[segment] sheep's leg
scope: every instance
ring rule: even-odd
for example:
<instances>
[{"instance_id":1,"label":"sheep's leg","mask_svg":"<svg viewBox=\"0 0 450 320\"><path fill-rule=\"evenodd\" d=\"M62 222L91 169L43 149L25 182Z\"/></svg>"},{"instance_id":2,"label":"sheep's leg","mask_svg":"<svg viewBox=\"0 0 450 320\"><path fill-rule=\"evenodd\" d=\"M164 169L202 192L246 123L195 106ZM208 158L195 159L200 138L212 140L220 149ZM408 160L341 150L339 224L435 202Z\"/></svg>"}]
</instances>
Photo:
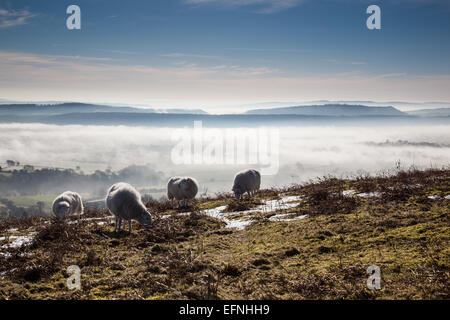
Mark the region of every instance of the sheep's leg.
<instances>
[{"instance_id":1,"label":"sheep's leg","mask_svg":"<svg viewBox=\"0 0 450 320\"><path fill-rule=\"evenodd\" d=\"M118 232L120 232L122 219L120 216L118 219Z\"/></svg>"},{"instance_id":2,"label":"sheep's leg","mask_svg":"<svg viewBox=\"0 0 450 320\"><path fill-rule=\"evenodd\" d=\"M128 222L129 226L129 232L131 235L132 229L132 221L131 218Z\"/></svg>"},{"instance_id":3,"label":"sheep's leg","mask_svg":"<svg viewBox=\"0 0 450 320\"><path fill-rule=\"evenodd\" d=\"M186 199L183 199L183 207L186 207Z\"/></svg>"},{"instance_id":4,"label":"sheep's leg","mask_svg":"<svg viewBox=\"0 0 450 320\"><path fill-rule=\"evenodd\" d=\"M116 215L115 220L115 227L114 232L117 232L118 224L118 218Z\"/></svg>"}]
</instances>

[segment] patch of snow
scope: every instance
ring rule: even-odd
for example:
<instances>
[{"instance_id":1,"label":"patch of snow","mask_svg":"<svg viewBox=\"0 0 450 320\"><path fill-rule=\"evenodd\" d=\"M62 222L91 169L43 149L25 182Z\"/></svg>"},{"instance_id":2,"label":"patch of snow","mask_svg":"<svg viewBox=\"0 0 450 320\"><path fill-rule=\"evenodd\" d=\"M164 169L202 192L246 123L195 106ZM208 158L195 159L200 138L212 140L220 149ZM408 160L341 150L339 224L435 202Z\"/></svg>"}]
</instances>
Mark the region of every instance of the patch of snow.
<instances>
[{"instance_id":1,"label":"patch of snow","mask_svg":"<svg viewBox=\"0 0 450 320\"><path fill-rule=\"evenodd\" d=\"M296 216L292 217L293 214L294 213L288 213L284 214L280 214L272 216L268 219L271 221L280 222L287 222L299 220L303 219L307 217L307 215L304 215ZM285 218L287 217L291 217L293 218Z\"/></svg>"},{"instance_id":2,"label":"patch of snow","mask_svg":"<svg viewBox=\"0 0 450 320\"><path fill-rule=\"evenodd\" d=\"M33 240L33 236L37 233L36 232L32 232L25 236L16 236L4 237L0 237L0 241L3 241L8 239L13 241L9 243L3 245L1 248L17 248L22 246L23 245L28 244Z\"/></svg>"},{"instance_id":3,"label":"patch of snow","mask_svg":"<svg viewBox=\"0 0 450 320\"><path fill-rule=\"evenodd\" d=\"M236 229L237 230L241 230L245 229L248 225L252 224L255 221L249 220L231 220L225 219L223 220L227 223L226 228Z\"/></svg>"},{"instance_id":4,"label":"patch of snow","mask_svg":"<svg viewBox=\"0 0 450 320\"><path fill-rule=\"evenodd\" d=\"M381 193L379 192L364 192L366 193L361 193L357 194L358 197L367 198L372 198L381 196Z\"/></svg>"},{"instance_id":5,"label":"patch of snow","mask_svg":"<svg viewBox=\"0 0 450 320\"><path fill-rule=\"evenodd\" d=\"M243 211L227 212L223 212L226 208L226 206L222 206L215 208L202 211L207 215L216 218L220 219L226 223L226 228L230 228L240 230L242 230L249 225L255 221L248 219L248 216L250 214L258 212L270 212L280 210L286 210L297 206L302 197L298 196L288 196L281 199L269 200L262 200L263 203L252 209ZM227 216L234 215L243 215L243 214L247 216L247 220L235 219L228 219ZM282 221L288 221L287 219Z\"/></svg>"},{"instance_id":6,"label":"patch of snow","mask_svg":"<svg viewBox=\"0 0 450 320\"><path fill-rule=\"evenodd\" d=\"M222 213L222 211L226 209L226 206L220 206L212 209L208 209L203 211L206 215L216 218L221 218L228 214L229 213Z\"/></svg>"},{"instance_id":7,"label":"patch of snow","mask_svg":"<svg viewBox=\"0 0 450 320\"><path fill-rule=\"evenodd\" d=\"M16 268L12 268L12 269L0 272L0 276L2 276L8 273L14 272L14 271L18 269Z\"/></svg>"},{"instance_id":8,"label":"patch of snow","mask_svg":"<svg viewBox=\"0 0 450 320\"><path fill-rule=\"evenodd\" d=\"M436 195L430 195L432 196L428 196L427 198L432 200L436 200L441 198L440 196ZM450 200L450 195L446 195L448 196L443 197L443 199Z\"/></svg>"},{"instance_id":9,"label":"patch of snow","mask_svg":"<svg viewBox=\"0 0 450 320\"><path fill-rule=\"evenodd\" d=\"M308 215L302 215L298 216L291 218L280 220L282 222L288 222L300 220L304 219L308 217Z\"/></svg>"},{"instance_id":10,"label":"patch of snow","mask_svg":"<svg viewBox=\"0 0 450 320\"><path fill-rule=\"evenodd\" d=\"M80 221L89 221L106 220L110 220L116 217L112 215L113 216L102 217L86 218L81 218ZM74 221L69 221L68 224L73 224L78 223L78 220L72 220Z\"/></svg>"},{"instance_id":11,"label":"patch of snow","mask_svg":"<svg viewBox=\"0 0 450 320\"><path fill-rule=\"evenodd\" d=\"M257 211L270 212L270 211L281 210L286 210L294 207L298 205L298 202L302 200L302 197L298 196L289 196L281 199L269 200L263 200L263 204L257 207Z\"/></svg>"},{"instance_id":12,"label":"patch of snow","mask_svg":"<svg viewBox=\"0 0 450 320\"><path fill-rule=\"evenodd\" d=\"M356 191L354 190L345 190L343 191L342 192L343 196L350 196L356 194Z\"/></svg>"},{"instance_id":13,"label":"patch of snow","mask_svg":"<svg viewBox=\"0 0 450 320\"><path fill-rule=\"evenodd\" d=\"M357 191L355 190L346 190L342 191L343 196L356 196L364 198L370 198L382 196L380 192L371 192L357 193Z\"/></svg>"},{"instance_id":14,"label":"patch of snow","mask_svg":"<svg viewBox=\"0 0 450 320\"><path fill-rule=\"evenodd\" d=\"M293 214L291 213L288 213L284 214L278 214L270 217L269 220L274 221L278 221L285 217L291 216Z\"/></svg>"},{"instance_id":15,"label":"patch of snow","mask_svg":"<svg viewBox=\"0 0 450 320\"><path fill-rule=\"evenodd\" d=\"M285 210L290 209L298 205L302 198L301 196L288 196L280 199L270 200L263 200L261 205L251 209L242 211L227 212L223 212L227 207L226 205L201 211L206 215L221 220L226 223L226 228L241 230L245 229L249 225L256 221L251 219L250 215L257 212L268 212ZM307 216L299 216L288 219L284 219L280 221L290 221L299 220L304 218ZM233 215L243 215L243 219L239 218L233 219L227 218ZM184 212L182 213L178 213L178 215L189 215L191 212ZM170 217L170 215L162 215L161 218L164 219ZM285 215L291 215L290 213ZM283 214L278 216L284 216Z\"/></svg>"},{"instance_id":16,"label":"patch of snow","mask_svg":"<svg viewBox=\"0 0 450 320\"><path fill-rule=\"evenodd\" d=\"M88 221L92 221L101 220L112 219L116 217L113 215L110 216L102 217L86 218L81 220Z\"/></svg>"}]
</instances>

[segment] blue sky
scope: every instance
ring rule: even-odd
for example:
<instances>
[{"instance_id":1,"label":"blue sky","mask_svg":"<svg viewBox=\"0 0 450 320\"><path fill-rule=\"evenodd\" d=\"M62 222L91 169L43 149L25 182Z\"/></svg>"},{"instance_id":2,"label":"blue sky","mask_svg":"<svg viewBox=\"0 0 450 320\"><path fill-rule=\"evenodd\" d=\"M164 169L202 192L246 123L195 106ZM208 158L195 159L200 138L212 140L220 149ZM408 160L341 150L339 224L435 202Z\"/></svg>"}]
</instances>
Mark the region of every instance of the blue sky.
<instances>
[{"instance_id":1,"label":"blue sky","mask_svg":"<svg viewBox=\"0 0 450 320\"><path fill-rule=\"evenodd\" d=\"M450 101L450 2L446 0L401 0L381 1L349 0L187 0L118 1L112 0L72 1L8 1L0 0L0 79L0 98L27 100L69 100L144 104L185 107L220 107L233 104L268 101L347 100L365 100ZM380 5L382 13L382 30L366 29L366 8L372 4ZM81 7L82 30L66 29L66 7L75 3Z\"/></svg>"}]
</instances>

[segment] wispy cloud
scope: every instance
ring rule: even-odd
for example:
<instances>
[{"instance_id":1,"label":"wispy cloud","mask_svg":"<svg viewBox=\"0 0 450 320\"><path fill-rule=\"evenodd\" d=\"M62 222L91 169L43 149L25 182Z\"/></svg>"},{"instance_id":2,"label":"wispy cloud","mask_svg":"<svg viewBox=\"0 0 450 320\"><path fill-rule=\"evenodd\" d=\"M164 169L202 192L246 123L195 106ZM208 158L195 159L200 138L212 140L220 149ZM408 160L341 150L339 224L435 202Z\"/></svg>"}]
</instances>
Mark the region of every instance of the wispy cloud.
<instances>
[{"instance_id":1,"label":"wispy cloud","mask_svg":"<svg viewBox=\"0 0 450 320\"><path fill-rule=\"evenodd\" d=\"M257 8L254 10L256 13L267 14L275 13L277 12L295 7L309 0L181 0L184 2L191 5L214 5L226 7L238 7L251 6ZM450 2L447 0L394 0L393 3L400 5L407 4L411 4L420 6L429 4L430 3L441 4L450 9ZM357 0L360 2L367 2L367 0Z\"/></svg>"},{"instance_id":2,"label":"wispy cloud","mask_svg":"<svg viewBox=\"0 0 450 320\"><path fill-rule=\"evenodd\" d=\"M377 78L381 79L386 78L402 77L407 75L407 73L388 73L386 74L382 74L377 76Z\"/></svg>"},{"instance_id":3,"label":"wispy cloud","mask_svg":"<svg viewBox=\"0 0 450 320\"><path fill-rule=\"evenodd\" d=\"M276 101L281 98L287 101L305 101L321 99L342 100L405 100L410 99L419 101L438 100L449 100L450 74L438 75L418 76L403 74L365 74L360 72L332 73L319 75L298 73L275 69L263 65L255 66L227 64L221 64L205 66L194 64L188 62L170 66L158 65L130 64L110 58L49 55L0 51L0 95L9 98L20 97L35 100L54 100L109 101L147 102L167 100L189 102L209 101L225 103L227 101L251 101L257 100Z\"/></svg>"},{"instance_id":4,"label":"wispy cloud","mask_svg":"<svg viewBox=\"0 0 450 320\"><path fill-rule=\"evenodd\" d=\"M0 28L7 28L25 24L28 23L28 20L36 16L36 14L34 14L27 10L12 10L0 9Z\"/></svg>"},{"instance_id":5,"label":"wispy cloud","mask_svg":"<svg viewBox=\"0 0 450 320\"><path fill-rule=\"evenodd\" d=\"M291 49L271 48L243 48L231 47L229 48L225 48L225 50L242 51L246 51L265 52L286 53L302 53L311 52L311 50L301 49Z\"/></svg>"},{"instance_id":6,"label":"wispy cloud","mask_svg":"<svg viewBox=\"0 0 450 320\"><path fill-rule=\"evenodd\" d=\"M129 55L133 55L140 54L140 52L124 50L105 49L100 49L96 48L94 50L103 52L107 52L116 54Z\"/></svg>"},{"instance_id":7,"label":"wispy cloud","mask_svg":"<svg viewBox=\"0 0 450 320\"><path fill-rule=\"evenodd\" d=\"M282 10L291 8L297 6L305 0L184 0L187 4L198 5L213 4L223 6L233 7L252 6L257 6L258 8L255 12L266 14L274 13Z\"/></svg>"},{"instance_id":8,"label":"wispy cloud","mask_svg":"<svg viewBox=\"0 0 450 320\"><path fill-rule=\"evenodd\" d=\"M175 58L193 58L210 59L214 59L221 58L218 56L208 55L198 54L180 53L168 53L166 54L162 54L160 55L164 57Z\"/></svg>"},{"instance_id":9,"label":"wispy cloud","mask_svg":"<svg viewBox=\"0 0 450 320\"><path fill-rule=\"evenodd\" d=\"M327 62L335 64L344 65L366 65L367 63L368 62L360 61L344 61L333 59L328 59Z\"/></svg>"},{"instance_id":10,"label":"wispy cloud","mask_svg":"<svg viewBox=\"0 0 450 320\"><path fill-rule=\"evenodd\" d=\"M0 58L2 61L2 63L9 64L14 64L23 66L26 65L32 65L44 67L47 66L51 67L60 66L66 66L71 63L102 62L112 61L113 59L106 57L96 57L76 56L54 55L48 55L27 53L15 52L4 51L0 51Z\"/></svg>"}]
</instances>

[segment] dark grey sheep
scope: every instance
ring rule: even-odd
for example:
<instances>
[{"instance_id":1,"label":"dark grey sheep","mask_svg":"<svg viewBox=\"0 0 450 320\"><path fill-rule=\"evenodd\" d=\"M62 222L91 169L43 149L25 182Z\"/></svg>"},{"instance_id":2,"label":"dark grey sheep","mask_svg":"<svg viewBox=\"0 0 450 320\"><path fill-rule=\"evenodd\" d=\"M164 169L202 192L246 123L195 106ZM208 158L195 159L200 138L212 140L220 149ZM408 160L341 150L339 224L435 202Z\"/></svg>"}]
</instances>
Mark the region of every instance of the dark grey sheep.
<instances>
[{"instance_id":1,"label":"dark grey sheep","mask_svg":"<svg viewBox=\"0 0 450 320\"><path fill-rule=\"evenodd\" d=\"M236 198L239 199L241 198L243 194L247 192L249 198L255 194L260 188L261 181L261 177L260 173L256 170L252 169L248 169L240 172L235 175L232 191L234 192Z\"/></svg>"},{"instance_id":2,"label":"dark grey sheep","mask_svg":"<svg viewBox=\"0 0 450 320\"><path fill-rule=\"evenodd\" d=\"M172 201L172 207L174 198L178 201L178 205L180 206L180 201L183 201L183 206L186 206L186 201L194 199L198 191L198 185L197 181L193 178L189 177L172 177L168 182L167 189L167 193L168 199Z\"/></svg>"}]
</instances>

